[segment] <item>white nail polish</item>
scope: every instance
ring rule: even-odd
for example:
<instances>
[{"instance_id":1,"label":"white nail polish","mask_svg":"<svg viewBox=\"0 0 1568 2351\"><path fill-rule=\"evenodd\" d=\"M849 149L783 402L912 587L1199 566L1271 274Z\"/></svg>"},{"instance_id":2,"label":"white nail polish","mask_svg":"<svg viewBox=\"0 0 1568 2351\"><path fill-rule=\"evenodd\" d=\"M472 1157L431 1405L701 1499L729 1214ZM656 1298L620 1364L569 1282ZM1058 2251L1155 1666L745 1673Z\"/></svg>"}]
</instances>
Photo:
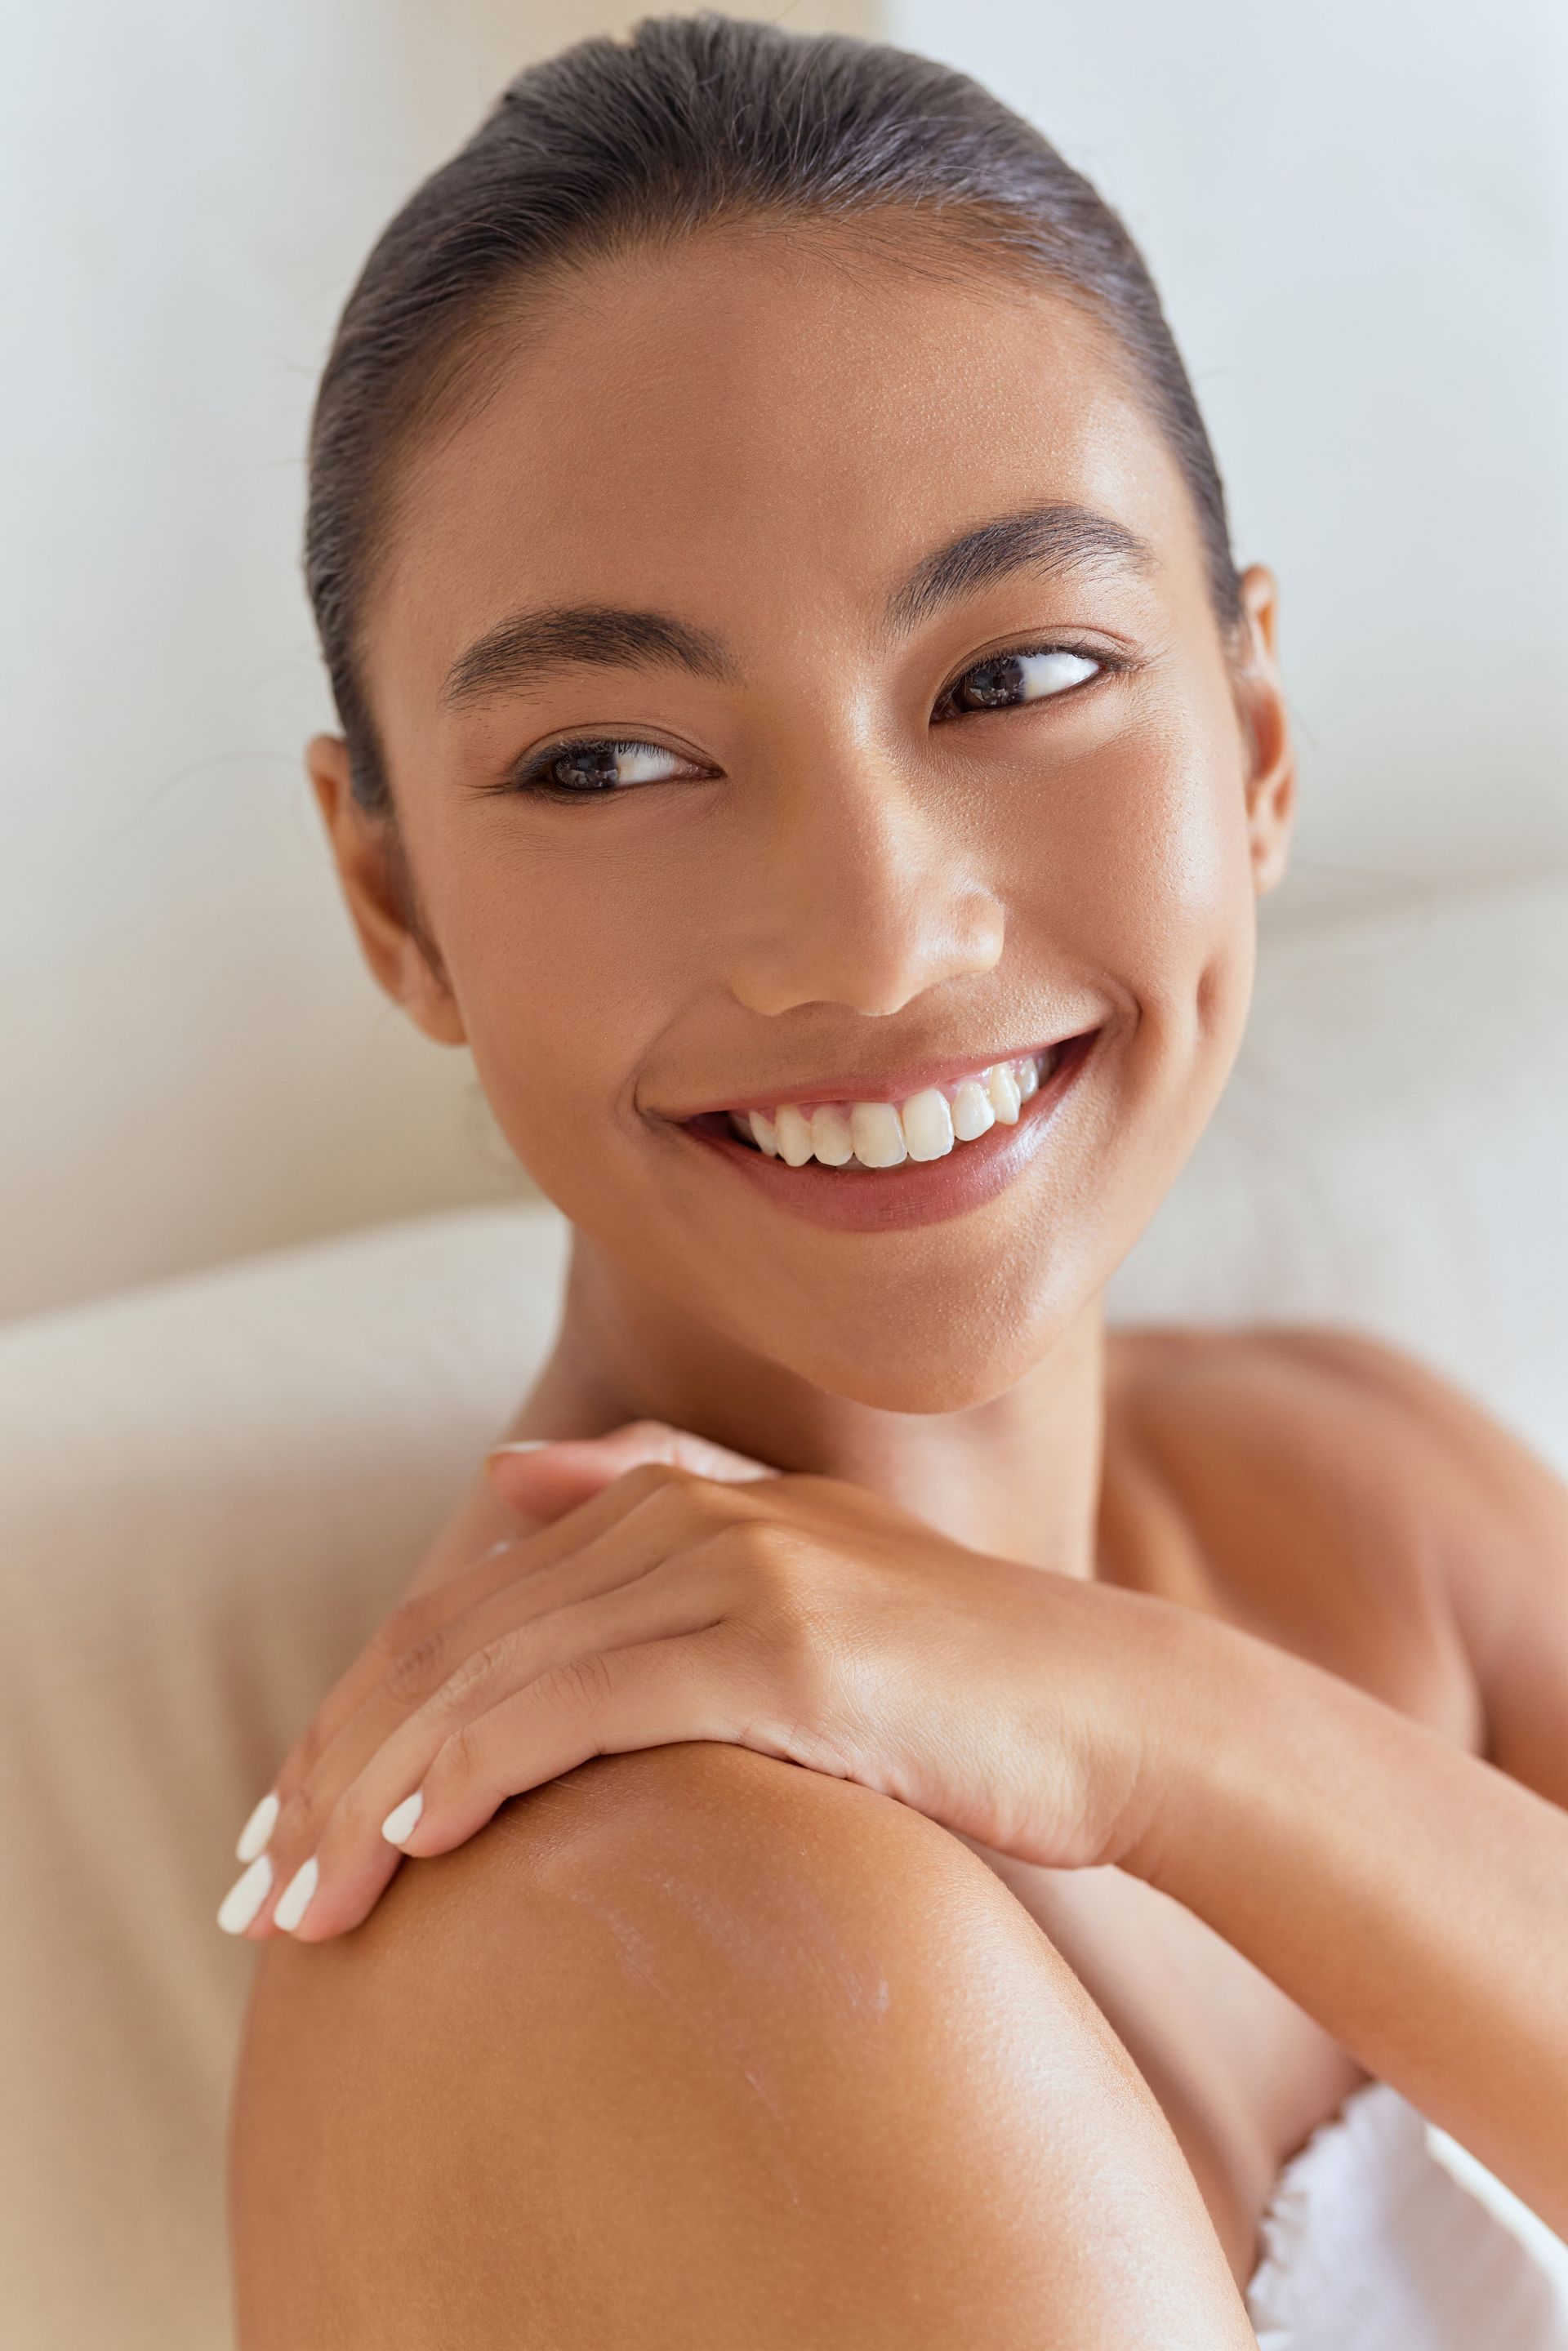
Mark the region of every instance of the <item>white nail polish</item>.
<instances>
[{"instance_id":1,"label":"white nail polish","mask_svg":"<svg viewBox=\"0 0 1568 2351\"><path fill-rule=\"evenodd\" d=\"M417 1791L395 1808L386 1818L382 1824L382 1835L392 1844L401 1846L412 1833L421 1815L423 1806L423 1792Z\"/></svg>"},{"instance_id":2,"label":"white nail polish","mask_svg":"<svg viewBox=\"0 0 1568 2351\"><path fill-rule=\"evenodd\" d=\"M224 1931L232 1935L241 1935L256 1917L270 1889L273 1875L272 1860L265 1854L253 1862L226 1895L217 1913L217 1923Z\"/></svg>"},{"instance_id":3,"label":"white nail polish","mask_svg":"<svg viewBox=\"0 0 1568 2351\"><path fill-rule=\"evenodd\" d=\"M250 1863L264 1850L269 1841L280 1810L279 1800L275 1792L268 1792L257 1804L243 1828L235 1847L235 1857L243 1863Z\"/></svg>"},{"instance_id":4,"label":"white nail polish","mask_svg":"<svg viewBox=\"0 0 1568 2351\"><path fill-rule=\"evenodd\" d=\"M526 1454L543 1449L560 1440L541 1439L538 1440L519 1440L505 1442L490 1447L486 1458L492 1458L498 1454Z\"/></svg>"},{"instance_id":5,"label":"white nail polish","mask_svg":"<svg viewBox=\"0 0 1568 2351\"><path fill-rule=\"evenodd\" d=\"M294 1875L277 1901L274 1913L274 1922L287 1931L293 1931L298 1928L317 1887L319 1874L318 1857L312 1855Z\"/></svg>"}]
</instances>

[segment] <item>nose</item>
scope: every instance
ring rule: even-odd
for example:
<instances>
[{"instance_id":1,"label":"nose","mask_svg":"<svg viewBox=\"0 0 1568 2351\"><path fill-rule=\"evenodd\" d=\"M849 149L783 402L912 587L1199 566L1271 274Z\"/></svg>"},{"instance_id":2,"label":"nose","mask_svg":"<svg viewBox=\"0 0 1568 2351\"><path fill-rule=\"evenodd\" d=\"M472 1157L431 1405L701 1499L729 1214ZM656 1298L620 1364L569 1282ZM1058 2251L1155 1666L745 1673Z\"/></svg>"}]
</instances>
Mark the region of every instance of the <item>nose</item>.
<instances>
[{"instance_id":1,"label":"nose","mask_svg":"<svg viewBox=\"0 0 1568 2351\"><path fill-rule=\"evenodd\" d=\"M728 979L733 995L750 1011L777 1015L807 1004L832 1002L869 1017L887 1017L944 982L983 975L995 967L1001 956L1005 925L1001 901L972 871L973 846L956 837L950 811L920 798L889 758L858 746L852 756L812 763L810 778L768 795L766 814L746 860L747 883L735 902L743 916L734 932Z\"/></svg>"}]
</instances>

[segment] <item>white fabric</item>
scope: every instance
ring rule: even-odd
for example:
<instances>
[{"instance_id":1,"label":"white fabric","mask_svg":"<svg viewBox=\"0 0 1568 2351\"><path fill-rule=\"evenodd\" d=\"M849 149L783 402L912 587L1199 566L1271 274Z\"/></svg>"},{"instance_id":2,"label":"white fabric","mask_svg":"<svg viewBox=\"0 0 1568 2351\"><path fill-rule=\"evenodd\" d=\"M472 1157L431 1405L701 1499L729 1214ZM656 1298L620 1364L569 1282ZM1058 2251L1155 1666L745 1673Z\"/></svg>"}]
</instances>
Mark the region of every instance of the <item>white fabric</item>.
<instances>
[{"instance_id":1,"label":"white fabric","mask_svg":"<svg viewBox=\"0 0 1568 2351\"><path fill-rule=\"evenodd\" d=\"M1356 2091L1285 2169L1261 2224L1262 2259L1248 2288L1248 2309L1262 2351L1568 2351L1568 2245L1388 2085L1374 2082Z\"/></svg>"},{"instance_id":2,"label":"white fabric","mask_svg":"<svg viewBox=\"0 0 1568 2351\"><path fill-rule=\"evenodd\" d=\"M390 1228L0 1331L0 2343L21 2351L222 2351L230 2340L221 2182L225 2109L251 1959L214 1927L239 1825L325 1690L384 1615L480 1450L517 1400L549 1343L564 1241L553 1213L492 1210ZM1270 945L1247 1062L1208 1141L1116 1285L1123 1313L1365 1320L1437 1357L1568 1465L1568 1299L1561 1193L1568 1078L1568 891L1470 899Z\"/></svg>"}]
</instances>

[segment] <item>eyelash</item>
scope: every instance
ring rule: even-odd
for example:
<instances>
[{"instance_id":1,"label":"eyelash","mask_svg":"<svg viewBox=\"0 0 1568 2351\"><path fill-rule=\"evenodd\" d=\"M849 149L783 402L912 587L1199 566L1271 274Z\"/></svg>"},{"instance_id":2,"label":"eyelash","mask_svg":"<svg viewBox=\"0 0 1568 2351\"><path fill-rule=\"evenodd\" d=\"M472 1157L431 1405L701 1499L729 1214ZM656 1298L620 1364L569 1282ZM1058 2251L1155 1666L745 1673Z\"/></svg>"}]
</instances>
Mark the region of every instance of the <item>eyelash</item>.
<instances>
[{"instance_id":1,"label":"eyelash","mask_svg":"<svg viewBox=\"0 0 1568 2351\"><path fill-rule=\"evenodd\" d=\"M589 788L553 785L545 778L551 764L581 750L606 750L618 754L637 750L664 748L646 738L586 735L559 741L543 753L532 755L494 789L502 794L538 797L559 802L615 799L639 788L632 786ZM1124 673L1134 665L1130 656L1054 640L1042 643L1004 647L971 662L941 690L935 707L939 711L969 676L988 666L1013 658L1025 658L1057 653L1075 654L1097 664L1096 675L1031 703L956 713L957 717L992 716L1071 699L1099 684L1105 675Z\"/></svg>"}]
</instances>

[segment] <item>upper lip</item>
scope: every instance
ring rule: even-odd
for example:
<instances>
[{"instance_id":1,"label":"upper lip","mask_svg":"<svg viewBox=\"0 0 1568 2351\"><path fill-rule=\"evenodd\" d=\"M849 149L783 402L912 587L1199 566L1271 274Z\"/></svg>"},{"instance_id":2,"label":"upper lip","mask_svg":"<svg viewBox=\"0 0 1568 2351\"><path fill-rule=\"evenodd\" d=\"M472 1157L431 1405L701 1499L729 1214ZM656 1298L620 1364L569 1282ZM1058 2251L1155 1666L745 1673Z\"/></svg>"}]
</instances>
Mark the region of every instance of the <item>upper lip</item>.
<instances>
[{"instance_id":1,"label":"upper lip","mask_svg":"<svg viewBox=\"0 0 1568 2351\"><path fill-rule=\"evenodd\" d=\"M1038 1041L1009 1046L994 1051L934 1059L873 1072L864 1070L803 1081L781 1081L774 1087L714 1096L685 1108L662 1113L674 1123L727 1111L768 1111L784 1102L900 1102L927 1088L954 1083L998 1064L1041 1053L1085 1031L1076 1030Z\"/></svg>"}]
</instances>

